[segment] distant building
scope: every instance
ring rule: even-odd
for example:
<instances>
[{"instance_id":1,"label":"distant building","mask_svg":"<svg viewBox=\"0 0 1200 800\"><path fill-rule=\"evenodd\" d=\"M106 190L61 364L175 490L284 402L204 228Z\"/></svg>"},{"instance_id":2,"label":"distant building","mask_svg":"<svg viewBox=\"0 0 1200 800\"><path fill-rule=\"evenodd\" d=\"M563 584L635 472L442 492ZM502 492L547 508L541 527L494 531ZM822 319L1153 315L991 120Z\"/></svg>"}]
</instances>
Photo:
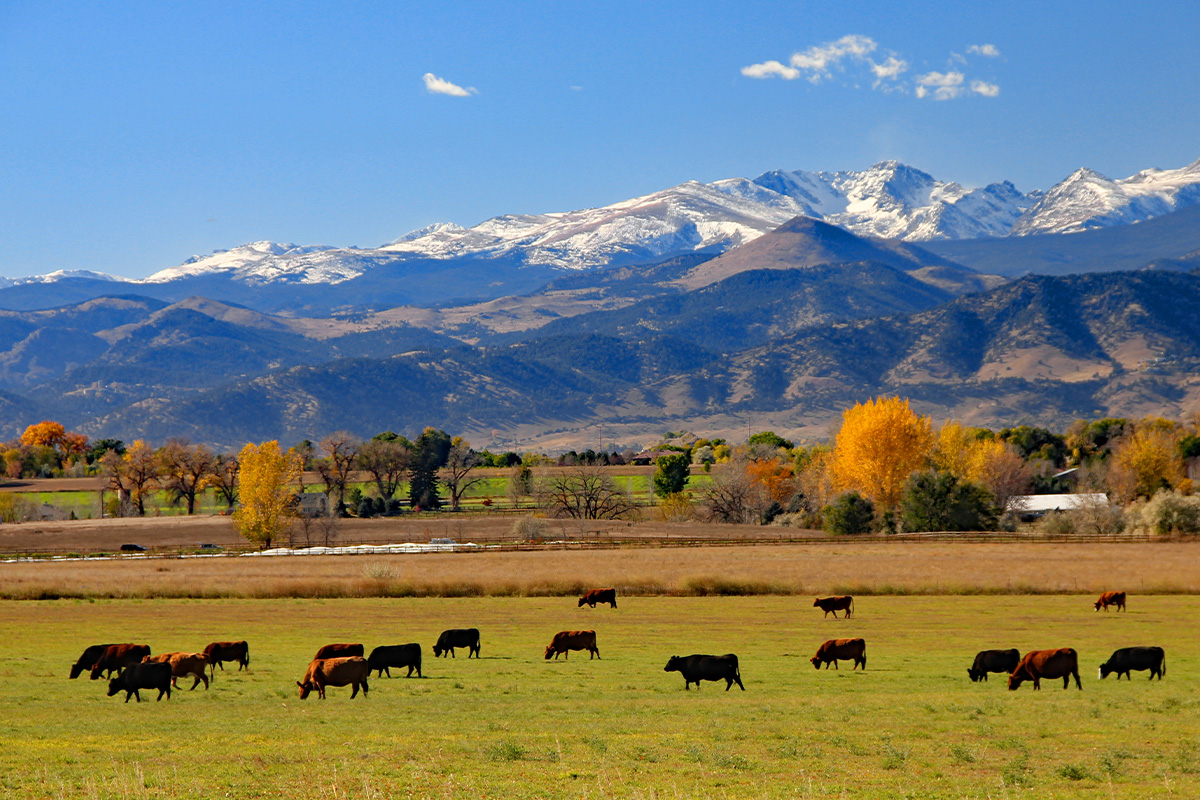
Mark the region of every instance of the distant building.
<instances>
[{"instance_id":1,"label":"distant building","mask_svg":"<svg viewBox=\"0 0 1200 800\"><path fill-rule=\"evenodd\" d=\"M326 516L328 513L328 501L326 496L322 493L302 493L297 495L298 503L298 510L301 515L308 517Z\"/></svg>"},{"instance_id":2,"label":"distant building","mask_svg":"<svg viewBox=\"0 0 1200 800\"><path fill-rule=\"evenodd\" d=\"M1017 496L1010 498L1006 506L1006 512L1017 514L1025 521L1033 520L1052 512L1080 510L1109 503L1106 493L1081 493L1079 494L1054 494Z\"/></svg>"}]
</instances>

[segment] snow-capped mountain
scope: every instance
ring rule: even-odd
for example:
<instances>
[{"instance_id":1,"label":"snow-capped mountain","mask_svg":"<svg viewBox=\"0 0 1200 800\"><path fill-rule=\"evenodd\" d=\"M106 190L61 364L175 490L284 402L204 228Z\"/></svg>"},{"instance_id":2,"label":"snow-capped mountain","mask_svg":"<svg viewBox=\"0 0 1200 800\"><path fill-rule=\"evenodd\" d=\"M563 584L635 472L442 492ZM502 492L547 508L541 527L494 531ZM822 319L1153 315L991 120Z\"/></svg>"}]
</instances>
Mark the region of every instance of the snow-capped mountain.
<instances>
[{"instance_id":1,"label":"snow-capped mountain","mask_svg":"<svg viewBox=\"0 0 1200 800\"><path fill-rule=\"evenodd\" d=\"M1080 169L1048 191L1013 227L1011 234L1020 236L1033 234L1068 233L1141 221L1200 203L1200 159L1187 166L1174 170L1146 169L1128 178L1115 180L1089 169Z\"/></svg>"},{"instance_id":2,"label":"snow-capped mountain","mask_svg":"<svg viewBox=\"0 0 1200 800\"><path fill-rule=\"evenodd\" d=\"M185 278L221 274L245 284L254 285L277 282L286 282L312 284L341 282L356 277L373 265L373 260L362 258L365 251L317 245L307 246L261 241L247 244L228 250L217 251L208 256L192 256L181 265L156 272L141 283L163 283Z\"/></svg>"}]
</instances>

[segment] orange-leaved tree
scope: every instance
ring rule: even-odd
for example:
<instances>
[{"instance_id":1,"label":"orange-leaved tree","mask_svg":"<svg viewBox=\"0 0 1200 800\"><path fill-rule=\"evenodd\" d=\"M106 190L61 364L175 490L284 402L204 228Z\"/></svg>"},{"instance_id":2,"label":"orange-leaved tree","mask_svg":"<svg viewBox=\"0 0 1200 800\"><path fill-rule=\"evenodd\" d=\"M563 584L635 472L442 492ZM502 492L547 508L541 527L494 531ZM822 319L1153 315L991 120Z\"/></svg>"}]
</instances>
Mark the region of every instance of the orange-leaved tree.
<instances>
[{"instance_id":1,"label":"orange-leaved tree","mask_svg":"<svg viewBox=\"0 0 1200 800\"><path fill-rule=\"evenodd\" d=\"M58 449L63 442L66 432L63 424L53 421L46 420L27 427L21 436L20 440L21 444L27 446L44 446Z\"/></svg>"},{"instance_id":2,"label":"orange-leaved tree","mask_svg":"<svg viewBox=\"0 0 1200 800\"><path fill-rule=\"evenodd\" d=\"M843 424L835 440L830 466L836 483L840 489L856 490L873 500L879 508L892 509L898 505L905 483L911 474L926 465L934 442L930 418L918 415L910 409L908 400L897 397L881 397L859 404L843 412Z\"/></svg>"},{"instance_id":3,"label":"orange-leaved tree","mask_svg":"<svg viewBox=\"0 0 1200 800\"><path fill-rule=\"evenodd\" d=\"M233 523L243 537L265 549L289 530L297 514L293 486L299 479L302 463L301 457L293 451L283 452L277 441L272 440L258 445L247 443L238 455L239 473L239 507L233 512Z\"/></svg>"}]
</instances>

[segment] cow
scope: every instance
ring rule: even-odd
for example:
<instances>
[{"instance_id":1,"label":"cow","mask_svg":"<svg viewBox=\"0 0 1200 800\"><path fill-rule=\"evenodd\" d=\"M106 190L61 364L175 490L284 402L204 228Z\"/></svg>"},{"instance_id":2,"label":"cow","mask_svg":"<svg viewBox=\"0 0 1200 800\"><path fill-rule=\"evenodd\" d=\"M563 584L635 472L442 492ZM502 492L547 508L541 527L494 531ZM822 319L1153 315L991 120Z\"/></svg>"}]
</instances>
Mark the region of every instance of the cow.
<instances>
[{"instance_id":1,"label":"cow","mask_svg":"<svg viewBox=\"0 0 1200 800\"><path fill-rule=\"evenodd\" d=\"M369 690L368 679L370 671L367 660L359 656L318 659L311 662L302 681L297 681L300 699L306 699L313 689L317 690L320 699L325 699L325 690L327 686L353 686L351 699L357 696L360 686L365 699Z\"/></svg>"},{"instance_id":2,"label":"cow","mask_svg":"<svg viewBox=\"0 0 1200 800\"><path fill-rule=\"evenodd\" d=\"M144 657L151 654L151 648L147 645L141 645L128 643L110 645L91 667L90 680L98 680L103 672L106 678L111 676L112 672L121 670L128 665L140 663Z\"/></svg>"},{"instance_id":3,"label":"cow","mask_svg":"<svg viewBox=\"0 0 1200 800\"><path fill-rule=\"evenodd\" d=\"M866 666L865 641L861 638L845 638L828 640L819 647L816 655L809 659L816 669L821 669L822 663L827 670L830 663L838 670L838 660L850 660L854 662L853 670L857 670L860 663L864 671Z\"/></svg>"},{"instance_id":4,"label":"cow","mask_svg":"<svg viewBox=\"0 0 1200 800\"><path fill-rule=\"evenodd\" d=\"M76 679L85 670L90 670L103 654L112 644L100 644L87 647L74 665L72 665L69 676L70 679Z\"/></svg>"},{"instance_id":5,"label":"cow","mask_svg":"<svg viewBox=\"0 0 1200 800\"><path fill-rule=\"evenodd\" d=\"M360 643L332 643L321 647L314 656L314 660L320 660L343 657L350 657L355 656L360 657L364 657L364 645Z\"/></svg>"},{"instance_id":6,"label":"cow","mask_svg":"<svg viewBox=\"0 0 1200 800\"><path fill-rule=\"evenodd\" d=\"M172 669L170 663L138 662L130 664L114 678L109 681L107 696L111 697L122 691L126 692L125 703L132 695L140 703L139 689L155 689L159 691L156 701L161 700L164 694L170 699L172 683Z\"/></svg>"},{"instance_id":7,"label":"cow","mask_svg":"<svg viewBox=\"0 0 1200 800\"><path fill-rule=\"evenodd\" d=\"M1094 604L1094 608L1098 611L1102 609L1107 612L1109 605L1116 606L1118 611L1125 611L1126 601L1126 593L1122 591L1120 592L1108 591L1103 593L1100 597Z\"/></svg>"},{"instance_id":8,"label":"cow","mask_svg":"<svg viewBox=\"0 0 1200 800\"><path fill-rule=\"evenodd\" d=\"M421 671L422 651L419 642L406 644L375 647L371 652L368 659L369 671L378 671L378 677L382 677L385 671L390 679L390 668L408 668L407 677L411 677L415 668L417 676L421 678Z\"/></svg>"},{"instance_id":9,"label":"cow","mask_svg":"<svg viewBox=\"0 0 1200 800\"><path fill-rule=\"evenodd\" d=\"M1008 681L1008 689L1017 690L1023 681L1032 680L1035 690L1040 690L1040 678L1055 679L1061 677L1064 682L1064 690L1069 688L1070 678L1074 677L1078 689L1082 689L1078 669L1078 660L1076 651L1071 648L1033 651L1026 653L1010 675Z\"/></svg>"},{"instance_id":10,"label":"cow","mask_svg":"<svg viewBox=\"0 0 1200 800\"><path fill-rule=\"evenodd\" d=\"M465 647L469 649L468 658L473 654L478 658L480 653L480 631L474 627L469 629L451 629L442 632L433 648L435 657L440 657L449 652L450 657L455 657L455 649Z\"/></svg>"},{"instance_id":11,"label":"cow","mask_svg":"<svg viewBox=\"0 0 1200 800\"><path fill-rule=\"evenodd\" d=\"M1016 667L1020 660L1020 653L1016 648L1007 650L987 650L979 652L975 657L972 667L968 668L968 674L972 682L988 681L988 673L1011 673Z\"/></svg>"},{"instance_id":12,"label":"cow","mask_svg":"<svg viewBox=\"0 0 1200 800\"><path fill-rule=\"evenodd\" d=\"M1162 647L1154 646L1148 647L1129 647L1116 650L1105 663L1099 666L1099 679L1105 679L1109 673L1116 672L1118 681L1123 673L1131 681L1130 671L1150 670L1149 680L1153 680L1156 674L1160 681L1166 672L1165 657L1165 652Z\"/></svg>"},{"instance_id":13,"label":"cow","mask_svg":"<svg viewBox=\"0 0 1200 800\"><path fill-rule=\"evenodd\" d=\"M189 691L194 690L202 681L207 691L209 687L209 678L207 673L209 662L203 653L172 652L164 654L144 656L142 663L164 663L170 665L172 673L172 686L178 689L177 678L191 676L195 679Z\"/></svg>"},{"instance_id":14,"label":"cow","mask_svg":"<svg viewBox=\"0 0 1200 800\"><path fill-rule=\"evenodd\" d=\"M244 641L226 641L224 642L213 642L207 645L202 652L208 660L211 674L215 677L215 670L218 666L224 671L223 662L232 662L236 661L239 665L239 670L248 669L249 662L248 643Z\"/></svg>"},{"instance_id":15,"label":"cow","mask_svg":"<svg viewBox=\"0 0 1200 800\"><path fill-rule=\"evenodd\" d=\"M600 657L596 642L596 635L594 630L584 630L582 631L561 631L555 634L550 644L545 649L545 660L549 660L553 656L556 661L559 654L563 653L565 658L569 658L569 650L587 650L590 654L590 659Z\"/></svg>"},{"instance_id":16,"label":"cow","mask_svg":"<svg viewBox=\"0 0 1200 800\"><path fill-rule=\"evenodd\" d=\"M738 659L735 654L717 655L694 654L686 656L671 656L663 670L669 672L673 671L680 672L685 679L685 690L690 689L690 683L696 683L698 691L702 680L715 681L726 680L726 692L736 682L740 689L746 690L741 680Z\"/></svg>"},{"instance_id":17,"label":"cow","mask_svg":"<svg viewBox=\"0 0 1200 800\"><path fill-rule=\"evenodd\" d=\"M831 611L836 619L838 617L836 611L841 610L845 612L845 618L849 618L853 610L853 596L835 596L824 598L815 598L812 606L821 608L825 613L825 619Z\"/></svg>"},{"instance_id":18,"label":"cow","mask_svg":"<svg viewBox=\"0 0 1200 800\"><path fill-rule=\"evenodd\" d=\"M609 603L611 608L617 608L615 588L602 588L588 591L585 595L579 598L578 607L582 607L586 604L592 608L596 607L597 603Z\"/></svg>"}]
</instances>

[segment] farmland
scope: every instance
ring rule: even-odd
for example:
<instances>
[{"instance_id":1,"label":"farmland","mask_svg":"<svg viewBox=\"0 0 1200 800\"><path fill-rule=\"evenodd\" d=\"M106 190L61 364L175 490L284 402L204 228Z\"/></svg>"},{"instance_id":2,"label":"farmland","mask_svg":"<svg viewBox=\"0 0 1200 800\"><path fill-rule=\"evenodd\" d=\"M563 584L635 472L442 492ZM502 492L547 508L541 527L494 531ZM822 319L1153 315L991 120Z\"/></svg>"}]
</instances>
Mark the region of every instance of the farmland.
<instances>
[{"instance_id":1,"label":"farmland","mask_svg":"<svg viewBox=\"0 0 1200 800\"><path fill-rule=\"evenodd\" d=\"M1200 600L1185 596L1132 597L1126 615L1093 613L1088 595L1047 597L865 597L851 620L825 620L803 600L787 597L627 598L618 611L578 609L568 598L475 598L63 601L6 603L0 626L6 645L0 660L0 789L6 797L91 797L278 796L294 798L415 796L606 797L1188 797L1200 792L1200 741L1194 724L1200 704ZM86 644L98 641L145 641L157 650L198 649L211 639L244 638L252 642L250 672L219 672L211 691L177 692L170 701L124 704L87 679L67 681L66 670ZM425 678L372 679L370 697L350 701L348 689L330 689L327 701L297 699L295 684L316 647L328 641L421 642L425 650ZM971 685L964 672L977 649L1012 646L1024 649L1073 645L1080 653L1084 691L1062 691L1057 682L1009 693L1001 679ZM661 671L668 656L693 652L738 652L746 693L709 684L687 693L678 674ZM1097 681L1095 667L1118 645L1164 645L1169 667L1166 681ZM869 659L866 672L814 671L806 659L825 638L864 636ZM554 631L594 627L603 659L543 662L541 652ZM440 629L468 625L483 630L483 659L434 660L429 648Z\"/></svg>"}]
</instances>

